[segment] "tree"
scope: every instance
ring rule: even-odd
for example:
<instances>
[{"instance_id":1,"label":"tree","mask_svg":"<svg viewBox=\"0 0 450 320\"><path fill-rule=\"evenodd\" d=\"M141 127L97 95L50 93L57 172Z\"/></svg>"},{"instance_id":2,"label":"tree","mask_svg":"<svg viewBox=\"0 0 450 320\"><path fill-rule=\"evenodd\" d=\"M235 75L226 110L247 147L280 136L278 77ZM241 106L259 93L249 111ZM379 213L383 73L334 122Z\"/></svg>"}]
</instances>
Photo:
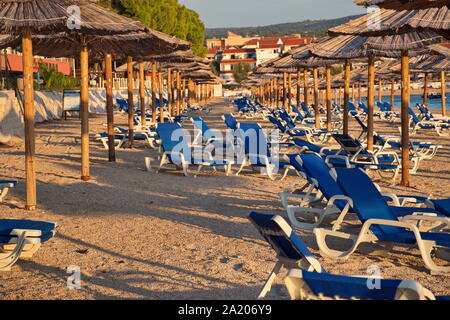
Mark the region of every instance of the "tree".
<instances>
[{"instance_id":1,"label":"tree","mask_svg":"<svg viewBox=\"0 0 450 320\"><path fill-rule=\"evenodd\" d=\"M104 6L108 7L120 14L142 22L150 28L172 35L184 40L190 41L193 45L192 49L198 55L204 57L207 51L203 46L205 38L205 25L201 20L197 12L179 4L177 0L103 0L98 3Z\"/></svg>"},{"instance_id":2,"label":"tree","mask_svg":"<svg viewBox=\"0 0 450 320\"><path fill-rule=\"evenodd\" d=\"M248 75L252 68L251 68L250 64L246 63L237 63L239 64L235 64L233 70L233 74L235 81L239 84L248 78Z\"/></svg>"}]
</instances>

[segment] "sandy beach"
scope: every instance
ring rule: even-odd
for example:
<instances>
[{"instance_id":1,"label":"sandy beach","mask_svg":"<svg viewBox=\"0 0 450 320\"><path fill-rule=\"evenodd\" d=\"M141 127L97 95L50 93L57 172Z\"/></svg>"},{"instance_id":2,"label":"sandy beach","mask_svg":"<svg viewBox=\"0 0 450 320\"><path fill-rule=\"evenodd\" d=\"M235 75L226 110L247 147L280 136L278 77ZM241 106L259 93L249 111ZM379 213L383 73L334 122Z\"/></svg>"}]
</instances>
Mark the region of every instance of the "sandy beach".
<instances>
[{"instance_id":1,"label":"sandy beach","mask_svg":"<svg viewBox=\"0 0 450 320\"><path fill-rule=\"evenodd\" d=\"M181 171L146 172L144 157L158 158L157 151L142 147L117 150L117 163L107 162L107 151L94 137L95 133L105 131L106 114L92 114L90 121L91 143L91 182L80 182L80 127L78 118L44 123L36 125L36 143L38 191L38 210L31 212L24 211L25 186L24 181L24 144L1 146L0 159L0 178L5 179L18 179L20 183L17 188L11 190L0 210L0 218L45 220L58 222L56 237L44 244L31 260L21 260L13 266L12 271L0 273L0 298L5 299L256 299L276 260L274 252L261 237L247 219L247 215L251 210L288 216L281 206L278 193L296 183L300 185L302 180L293 173L283 181L275 181L248 170L237 176L227 176L222 172L203 171L197 178L184 176ZM346 261L318 258L326 270L338 274L366 274L367 267L374 265L379 267L384 278L416 280L437 295L450 295L450 276L430 275L416 248L396 247L386 257L368 256L357 252ZM424 195L439 198L450 198L450 137L439 137L433 132L419 131L413 140L434 142L443 146L433 160L423 160L417 173L411 177L412 187L404 188L373 175L375 181L385 190L400 194ZM211 128L225 130L220 115L234 111L229 99L216 98L210 104L214 111L202 116ZM79 266L81 271L81 290L71 290L66 286L68 266ZM374 130L381 134L398 135L398 123L393 124L376 119ZM269 299L289 299L281 275L268 296ZM309 231L298 232L314 254L318 254L314 234ZM127 114L115 113L116 125L126 126ZM351 131L357 136L360 131L355 121L351 118ZM257 120L266 128L272 127L265 121ZM192 130L191 122L183 126ZM255 122L240 118L241 122Z\"/></svg>"}]
</instances>

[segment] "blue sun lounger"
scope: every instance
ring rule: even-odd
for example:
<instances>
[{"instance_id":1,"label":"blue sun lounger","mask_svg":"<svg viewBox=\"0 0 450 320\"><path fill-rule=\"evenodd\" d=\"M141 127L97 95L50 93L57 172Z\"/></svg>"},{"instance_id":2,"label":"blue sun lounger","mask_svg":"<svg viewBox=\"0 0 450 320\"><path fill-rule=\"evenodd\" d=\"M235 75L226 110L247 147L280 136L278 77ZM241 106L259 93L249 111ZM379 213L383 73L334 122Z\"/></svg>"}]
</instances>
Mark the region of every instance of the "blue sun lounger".
<instances>
[{"instance_id":1,"label":"blue sun lounger","mask_svg":"<svg viewBox=\"0 0 450 320\"><path fill-rule=\"evenodd\" d=\"M8 193L9 189L12 188L16 187L18 183L18 181L14 180L0 180L0 191L1 189L0 196L0 203L3 202L4 199Z\"/></svg>"},{"instance_id":2,"label":"blue sun lounger","mask_svg":"<svg viewBox=\"0 0 450 320\"><path fill-rule=\"evenodd\" d=\"M333 230L339 229L344 219L348 212L352 212L350 209L352 205L352 199L345 195L343 191L330 174L330 168L320 155L312 153L310 154L305 154L290 156L291 165L297 170L304 173L312 188L311 187L305 195L285 192L280 193L281 201L288 214L289 220L294 227L300 229L313 229L321 224L325 217L332 215L337 216L333 224ZM406 204L422 204L426 202L426 197L419 197L398 195L388 192L380 192L385 201L394 203L390 207L397 217L401 217L414 214L424 214L437 215L436 211L428 208L403 207ZM307 213L311 213L315 215L316 219L314 223L309 223L300 221L295 217L298 213L302 214ZM301 200L301 206L293 205L288 199L296 199ZM318 202L326 201L324 208L317 207ZM315 204L314 209L309 205ZM316 190L315 196L312 192ZM380 190L376 184L377 190Z\"/></svg>"},{"instance_id":3,"label":"blue sun lounger","mask_svg":"<svg viewBox=\"0 0 450 320\"><path fill-rule=\"evenodd\" d=\"M160 170L164 166L168 164L174 165L183 169L185 176L190 176L188 170L191 165L198 166L197 174L201 171L202 167L211 167L214 171L218 167L224 167L227 175L231 172L231 166L234 162L231 160L214 160L212 154L205 155L206 150L201 147L199 151L191 146L188 136L185 130L177 123L160 123L157 127L157 133L161 141L162 154L160 162Z\"/></svg>"},{"instance_id":4,"label":"blue sun lounger","mask_svg":"<svg viewBox=\"0 0 450 320\"><path fill-rule=\"evenodd\" d=\"M434 274L450 273L450 266L437 265L431 258L431 252L436 247L450 248L450 233L420 232L417 224L423 221L436 222L450 227L450 218L436 215L432 216L425 214L404 215L401 219L387 203L365 172L359 169L332 169L332 174L346 196L353 200L352 209L357 215L363 225L358 235L325 229L317 228L314 231L320 252L325 257L346 259L356 250L361 243L366 242L380 241L389 243L388 250L396 244L405 245L417 245L426 267ZM351 240L353 245L347 250L343 251L330 248L326 241L327 237ZM408 208L412 212L415 208Z\"/></svg>"},{"instance_id":5,"label":"blue sun lounger","mask_svg":"<svg viewBox=\"0 0 450 320\"><path fill-rule=\"evenodd\" d=\"M450 133L450 123L443 121L434 121L420 120L411 108L409 106L408 111L408 112L411 117L410 127L412 128L411 133L411 134L415 134L416 133L418 129L427 130L433 130L440 136L448 136Z\"/></svg>"},{"instance_id":6,"label":"blue sun lounger","mask_svg":"<svg viewBox=\"0 0 450 320\"><path fill-rule=\"evenodd\" d=\"M266 135L260 125L256 123L240 123L236 132L236 138L238 142L237 150L239 151L238 157L242 163L236 174L237 176L243 169L243 168L248 166L253 168L257 167L264 168L266 173L271 180L277 180L276 173L280 170L284 170L284 172L281 176L281 181L285 178L289 170L293 169L286 157L286 155L282 153L276 155L272 154L270 147L275 145L288 147L295 146L290 143L268 143Z\"/></svg>"},{"instance_id":7,"label":"blue sun lounger","mask_svg":"<svg viewBox=\"0 0 450 320\"><path fill-rule=\"evenodd\" d=\"M41 244L53 238L56 228L56 223L50 222L26 220L22 220L0 219L0 246L2 250L0 253L0 271L10 271L13 264L20 258L30 258L39 249Z\"/></svg>"},{"instance_id":8,"label":"blue sun lounger","mask_svg":"<svg viewBox=\"0 0 450 320\"><path fill-rule=\"evenodd\" d=\"M224 114L222 117L228 129L233 130L237 130L238 122L234 116L233 114Z\"/></svg>"},{"instance_id":9,"label":"blue sun lounger","mask_svg":"<svg viewBox=\"0 0 450 320\"><path fill-rule=\"evenodd\" d=\"M218 131L211 130L204 120L200 117L192 117L191 120L197 132L195 138L193 144L202 144L207 145L212 144L216 146L220 146L224 148L228 146L232 146L233 144L232 139L227 141L227 137L223 137L222 133Z\"/></svg>"},{"instance_id":10,"label":"blue sun lounger","mask_svg":"<svg viewBox=\"0 0 450 320\"><path fill-rule=\"evenodd\" d=\"M290 269L285 279L285 283L290 296L292 300L328 300L332 299L337 300L438 300L449 300L450 296L436 296L430 291L415 281L407 280L378 279L365 276L350 276L329 274L324 272L320 273L297 269Z\"/></svg>"}]
</instances>

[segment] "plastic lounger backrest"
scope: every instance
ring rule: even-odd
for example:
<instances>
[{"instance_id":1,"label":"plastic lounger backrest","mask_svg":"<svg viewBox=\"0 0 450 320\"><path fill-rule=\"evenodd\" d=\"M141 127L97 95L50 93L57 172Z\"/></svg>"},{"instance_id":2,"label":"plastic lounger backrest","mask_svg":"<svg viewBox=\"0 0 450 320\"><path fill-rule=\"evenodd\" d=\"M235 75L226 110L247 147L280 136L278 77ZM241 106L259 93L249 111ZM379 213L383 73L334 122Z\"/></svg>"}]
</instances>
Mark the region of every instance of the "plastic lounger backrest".
<instances>
[{"instance_id":1,"label":"plastic lounger backrest","mask_svg":"<svg viewBox=\"0 0 450 320\"><path fill-rule=\"evenodd\" d=\"M276 118L272 116L267 116L268 120L273 124L277 126L277 127L281 132L285 132L286 130L286 129L280 121Z\"/></svg>"},{"instance_id":2,"label":"plastic lounger backrest","mask_svg":"<svg viewBox=\"0 0 450 320\"><path fill-rule=\"evenodd\" d=\"M268 147L267 139L260 125L256 123L240 123L237 131L237 135L244 144L245 155L254 154L266 156L270 159L270 151ZM253 164L260 164L262 159L254 159L252 156L249 161Z\"/></svg>"},{"instance_id":3,"label":"plastic lounger backrest","mask_svg":"<svg viewBox=\"0 0 450 320\"><path fill-rule=\"evenodd\" d=\"M313 116L305 105L303 101L301 104L302 109L309 118L313 118Z\"/></svg>"},{"instance_id":4,"label":"plastic lounger backrest","mask_svg":"<svg viewBox=\"0 0 450 320\"><path fill-rule=\"evenodd\" d=\"M350 102L349 101L348 110L351 111L356 111L356 108L354 104Z\"/></svg>"},{"instance_id":5,"label":"plastic lounger backrest","mask_svg":"<svg viewBox=\"0 0 450 320\"><path fill-rule=\"evenodd\" d=\"M354 116L355 119L363 130L366 131L368 130L367 126L364 123L359 116Z\"/></svg>"},{"instance_id":6,"label":"plastic lounger backrest","mask_svg":"<svg viewBox=\"0 0 450 320\"><path fill-rule=\"evenodd\" d=\"M386 220L397 221L397 217L392 213L384 198L366 173L362 170L358 168L336 168L332 170L332 176L334 175L338 184L344 193L353 200L353 210L358 216L363 223L370 219L382 219ZM396 233L404 231L403 229L397 227L376 225L371 227L371 230L378 236L382 236L383 234Z\"/></svg>"},{"instance_id":7,"label":"plastic lounger backrest","mask_svg":"<svg viewBox=\"0 0 450 320\"><path fill-rule=\"evenodd\" d=\"M333 137L346 152L353 155L357 153L362 154L367 154L368 152L360 142L352 136L347 134L332 134Z\"/></svg>"},{"instance_id":8,"label":"plastic lounger backrest","mask_svg":"<svg viewBox=\"0 0 450 320\"><path fill-rule=\"evenodd\" d=\"M390 103L386 102L383 103L385 110L385 111L389 112L392 111L392 105L391 107Z\"/></svg>"},{"instance_id":9,"label":"plastic lounger backrest","mask_svg":"<svg viewBox=\"0 0 450 320\"><path fill-rule=\"evenodd\" d=\"M289 271L286 280L288 287L292 291L299 288L305 294L315 297L320 297L346 299L373 300L416 299L425 298L420 294L423 290L422 286L414 281L403 280L376 279L379 282L380 288L372 288L375 279L370 279L365 277L359 277L336 275L325 273L310 272L305 270L294 269ZM298 292L290 292L291 297L296 298L300 296ZM308 292L304 291L307 286ZM306 286L299 283L303 282Z\"/></svg>"},{"instance_id":10,"label":"plastic lounger backrest","mask_svg":"<svg viewBox=\"0 0 450 320\"><path fill-rule=\"evenodd\" d=\"M408 108L408 112L412 118L414 123L416 124L420 122L420 121L417 116L414 112L409 106Z\"/></svg>"},{"instance_id":11,"label":"plastic lounger backrest","mask_svg":"<svg viewBox=\"0 0 450 320\"><path fill-rule=\"evenodd\" d=\"M340 187L330 174L330 169L323 159L323 158L316 154L301 154L303 155L298 155L296 161L301 161L300 163L304 170L307 175L317 181L318 185L318 188L328 200L337 195L343 195L344 193ZM342 210L345 206L347 202L339 200L334 203L338 208Z\"/></svg>"},{"instance_id":12,"label":"plastic lounger backrest","mask_svg":"<svg viewBox=\"0 0 450 320\"><path fill-rule=\"evenodd\" d=\"M263 214L256 212L251 212L248 217L249 219L259 232L272 247L276 252L278 256L297 261L302 259L306 259L316 272L323 272L325 271L317 260L300 238L289 225L281 216L268 214Z\"/></svg>"},{"instance_id":13,"label":"plastic lounger backrest","mask_svg":"<svg viewBox=\"0 0 450 320\"><path fill-rule=\"evenodd\" d=\"M161 140L163 148L165 152L170 152L175 150L179 152L186 151L189 149L188 144L184 130L178 123L159 123L156 129L157 133Z\"/></svg>"},{"instance_id":14,"label":"plastic lounger backrest","mask_svg":"<svg viewBox=\"0 0 450 320\"><path fill-rule=\"evenodd\" d=\"M225 123L228 128L232 130L236 130L237 128L238 123L235 117L231 114L226 114L222 116L224 117L223 118Z\"/></svg>"},{"instance_id":15,"label":"plastic lounger backrest","mask_svg":"<svg viewBox=\"0 0 450 320\"><path fill-rule=\"evenodd\" d=\"M307 141L302 139L293 139L293 141L296 145L301 147L305 147L309 150L313 152L319 153L321 149L321 147Z\"/></svg>"},{"instance_id":16,"label":"plastic lounger backrest","mask_svg":"<svg viewBox=\"0 0 450 320\"><path fill-rule=\"evenodd\" d=\"M208 126L201 117L192 117L192 120L196 129L199 130L201 130L203 136L204 136L209 132L209 128Z\"/></svg>"}]
</instances>

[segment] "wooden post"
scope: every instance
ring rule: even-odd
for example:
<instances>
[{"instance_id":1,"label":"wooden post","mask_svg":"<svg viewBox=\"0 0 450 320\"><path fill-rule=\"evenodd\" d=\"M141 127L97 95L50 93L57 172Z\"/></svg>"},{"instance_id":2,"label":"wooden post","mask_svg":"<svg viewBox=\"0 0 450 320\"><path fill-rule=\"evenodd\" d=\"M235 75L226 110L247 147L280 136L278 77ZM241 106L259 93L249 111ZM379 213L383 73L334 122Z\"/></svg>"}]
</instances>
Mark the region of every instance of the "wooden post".
<instances>
[{"instance_id":1,"label":"wooden post","mask_svg":"<svg viewBox=\"0 0 450 320\"><path fill-rule=\"evenodd\" d=\"M139 62L139 92L140 100L141 120L141 125L144 126L146 125L146 116L145 95L145 85L144 64L142 58Z\"/></svg>"},{"instance_id":2,"label":"wooden post","mask_svg":"<svg viewBox=\"0 0 450 320\"><path fill-rule=\"evenodd\" d=\"M300 106L301 102L301 84L300 80L301 78L301 74L300 67L297 71L297 93L296 91L297 98L296 96L297 100L296 103L297 107Z\"/></svg>"},{"instance_id":3,"label":"wooden post","mask_svg":"<svg viewBox=\"0 0 450 320\"><path fill-rule=\"evenodd\" d=\"M361 81L358 81L358 99L360 105L362 102L362 85Z\"/></svg>"},{"instance_id":4,"label":"wooden post","mask_svg":"<svg viewBox=\"0 0 450 320\"><path fill-rule=\"evenodd\" d=\"M319 104L319 98L318 79L318 70L317 68L313 68L314 94L314 100L315 120L315 126L316 128L320 128L320 123Z\"/></svg>"},{"instance_id":5,"label":"wooden post","mask_svg":"<svg viewBox=\"0 0 450 320\"><path fill-rule=\"evenodd\" d=\"M395 80L393 77L391 80L391 94L390 103L392 108L394 108L395 100Z\"/></svg>"},{"instance_id":6,"label":"wooden post","mask_svg":"<svg viewBox=\"0 0 450 320\"><path fill-rule=\"evenodd\" d=\"M128 100L128 121L129 133L128 131L129 139L129 148L133 148L134 140L134 113L133 80L133 61L132 57L128 56L127 59L127 78Z\"/></svg>"},{"instance_id":7,"label":"wooden post","mask_svg":"<svg viewBox=\"0 0 450 320\"><path fill-rule=\"evenodd\" d=\"M182 97L181 74L179 71L177 74L177 115L181 115L182 99Z\"/></svg>"},{"instance_id":8,"label":"wooden post","mask_svg":"<svg viewBox=\"0 0 450 320\"><path fill-rule=\"evenodd\" d=\"M81 99L80 104L81 132L81 181L89 181L91 177L90 178L89 149L89 87L88 52L88 48L86 43L82 43L81 47L80 58L81 80L81 89L80 95Z\"/></svg>"},{"instance_id":9,"label":"wooden post","mask_svg":"<svg viewBox=\"0 0 450 320\"><path fill-rule=\"evenodd\" d=\"M285 72L283 72L283 104L284 109L287 109L287 77L287 73Z\"/></svg>"},{"instance_id":10,"label":"wooden post","mask_svg":"<svg viewBox=\"0 0 450 320\"><path fill-rule=\"evenodd\" d=\"M278 106L280 100L279 93L279 87L278 78L275 78L275 107L279 107Z\"/></svg>"},{"instance_id":11,"label":"wooden post","mask_svg":"<svg viewBox=\"0 0 450 320\"><path fill-rule=\"evenodd\" d=\"M109 54L105 54L105 80L106 102L107 122L108 144L108 158L110 162L116 162L115 145L114 122L113 99L113 94L112 71L112 56Z\"/></svg>"},{"instance_id":12,"label":"wooden post","mask_svg":"<svg viewBox=\"0 0 450 320\"><path fill-rule=\"evenodd\" d=\"M332 130L331 119L332 121L331 114L331 107L332 103L331 98L331 67L330 65L326 65L326 99L327 119L327 131L331 131Z\"/></svg>"},{"instance_id":13,"label":"wooden post","mask_svg":"<svg viewBox=\"0 0 450 320\"><path fill-rule=\"evenodd\" d=\"M446 75L445 71L441 71L441 84L442 108L442 116L446 116Z\"/></svg>"},{"instance_id":14,"label":"wooden post","mask_svg":"<svg viewBox=\"0 0 450 320\"><path fill-rule=\"evenodd\" d=\"M176 70L172 70L172 84L171 97L172 111L172 115L176 115L177 113L176 94L176 90L177 74Z\"/></svg>"},{"instance_id":15,"label":"wooden post","mask_svg":"<svg viewBox=\"0 0 450 320\"><path fill-rule=\"evenodd\" d=\"M356 100L355 102L355 85L353 81L351 84L351 91L352 89L351 93L352 97L351 98L353 104L355 104Z\"/></svg>"},{"instance_id":16,"label":"wooden post","mask_svg":"<svg viewBox=\"0 0 450 320\"><path fill-rule=\"evenodd\" d=\"M35 119L34 94L33 71L33 59L32 36L32 32L28 29L23 31L22 37L22 41L23 57L22 55L23 67L24 93L23 101L24 109L25 141L25 163L26 185L26 199L25 210L32 211L36 209L37 202L36 197L36 183L35 160L35 135L34 131Z\"/></svg>"},{"instance_id":17,"label":"wooden post","mask_svg":"<svg viewBox=\"0 0 450 320\"><path fill-rule=\"evenodd\" d=\"M367 102L367 107L368 111L367 120L367 125L368 129L367 136L367 150L373 150L374 126L374 119L373 115L374 111L374 98L375 76L375 59L373 55L368 58L368 79Z\"/></svg>"},{"instance_id":18,"label":"wooden post","mask_svg":"<svg viewBox=\"0 0 450 320\"><path fill-rule=\"evenodd\" d=\"M423 97L423 103L426 107L427 104L428 92L428 73L424 73L424 80Z\"/></svg>"},{"instance_id":19,"label":"wooden post","mask_svg":"<svg viewBox=\"0 0 450 320\"><path fill-rule=\"evenodd\" d=\"M162 71L158 73L159 87L159 94L160 108L159 121L160 123L164 123L164 101L163 103L164 97L164 84Z\"/></svg>"},{"instance_id":20,"label":"wooden post","mask_svg":"<svg viewBox=\"0 0 450 320\"><path fill-rule=\"evenodd\" d=\"M304 104L306 108L308 107L309 103L309 74L308 69L304 68L303 71L304 89Z\"/></svg>"},{"instance_id":21,"label":"wooden post","mask_svg":"<svg viewBox=\"0 0 450 320\"><path fill-rule=\"evenodd\" d=\"M383 95L382 80L381 76L378 80L379 80L378 89L379 87L378 94L378 101L380 102L384 101L382 100Z\"/></svg>"},{"instance_id":22,"label":"wooden post","mask_svg":"<svg viewBox=\"0 0 450 320\"><path fill-rule=\"evenodd\" d=\"M157 116L156 99L157 85L158 81L157 78L157 74L156 63L154 62L152 62L152 73L151 77L152 95L152 122L155 124L157 121Z\"/></svg>"},{"instance_id":23,"label":"wooden post","mask_svg":"<svg viewBox=\"0 0 450 320\"><path fill-rule=\"evenodd\" d=\"M410 102L410 85L409 62L408 51L403 50L401 60L401 81L402 85L401 92L401 132L402 154L402 173L401 186L410 186L409 171L409 115L408 110Z\"/></svg>"},{"instance_id":24,"label":"wooden post","mask_svg":"<svg viewBox=\"0 0 450 320\"><path fill-rule=\"evenodd\" d=\"M291 112L292 100L292 75L293 74L289 73L288 78L288 112Z\"/></svg>"},{"instance_id":25,"label":"wooden post","mask_svg":"<svg viewBox=\"0 0 450 320\"><path fill-rule=\"evenodd\" d=\"M343 117L343 133L348 135L349 131L349 115L350 93L350 68L351 70L350 62L347 58L345 61L345 75L344 96L344 104L343 108L344 112Z\"/></svg>"},{"instance_id":26,"label":"wooden post","mask_svg":"<svg viewBox=\"0 0 450 320\"><path fill-rule=\"evenodd\" d=\"M172 108L173 110L172 101L172 72L171 68L168 68L167 71L167 96L168 108L168 112L171 116L173 113Z\"/></svg>"}]
</instances>

